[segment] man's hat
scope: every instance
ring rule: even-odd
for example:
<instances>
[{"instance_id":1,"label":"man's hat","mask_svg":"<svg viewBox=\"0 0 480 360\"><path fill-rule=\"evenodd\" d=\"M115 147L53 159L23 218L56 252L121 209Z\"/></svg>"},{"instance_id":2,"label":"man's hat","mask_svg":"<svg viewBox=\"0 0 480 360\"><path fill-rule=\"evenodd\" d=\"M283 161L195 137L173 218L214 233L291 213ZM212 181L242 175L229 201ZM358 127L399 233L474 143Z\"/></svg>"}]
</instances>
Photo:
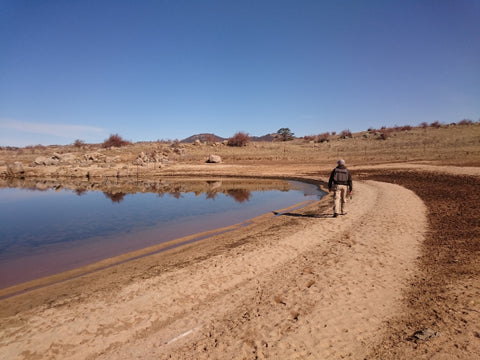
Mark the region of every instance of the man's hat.
<instances>
[{"instance_id":1,"label":"man's hat","mask_svg":"<svg viewBox=\"0 0 480 360\"><path fill-rule=\"evenodd\" d=\"M345 165L345 160L341 159L337 161L337 164L340 165Z\"/></svg>"}]
</instances>

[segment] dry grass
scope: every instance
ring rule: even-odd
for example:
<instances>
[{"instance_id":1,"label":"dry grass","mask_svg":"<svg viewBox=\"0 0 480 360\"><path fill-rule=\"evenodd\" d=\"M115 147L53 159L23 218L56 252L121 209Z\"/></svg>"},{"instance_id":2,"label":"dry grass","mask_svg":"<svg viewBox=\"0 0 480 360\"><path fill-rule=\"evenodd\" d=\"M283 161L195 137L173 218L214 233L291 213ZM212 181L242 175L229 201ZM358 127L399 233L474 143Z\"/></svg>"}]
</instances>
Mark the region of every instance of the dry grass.
<instances>
[{"instance_id":1,"label":"dry grass","mask_svg":"<svg viewBox=\"0 0 480 360\"><path fill-rule=\"evenodd\" d=\"M338 135L327 142L317 143L313 141L297 140L286 142L253 142L242 148L236 148L204 145L186 149L186 154L183 160L189 162L200 162L211 153L220 155L224 161L231 163L240 163L258 161L317 163L333 162L339 158L348 159L348 164L371 164L389 162L420 161L427 161L439 164L450 164L467 165L480 163L480 123L462 126L447 126L439 128L414 128L410 130L392 131L385 140L366 132L352 134L352 138L341 139Z\"/></svg>"},{"instance_id":2,"label":"dry grass","mask_svg":"<svg viewBox=\"0 0 480 360\"><path fill-rule=\"evenodd\" d=\"M227 146L222 143L187 144L156 142L141 142L127 145L120 148L102 148L102 144L90 144L80 147L74 145L33 147L17 149L6 148L0 149L0 161L9 162L20 161L27 165L40 155L50 156L56 153L71 153L76 154L98 152L111 157L119 156L122 162L132 163L141 152L148 154L155 152L165 154L171 163L204 163L210 154L220 155L224 163L237 164L266 162L323 164L335 162L339 158L345 158L350 165L375 164L390 162L411 162L424 161L441 165L480 165L480 123L467 124L461 125L452 125L437 127L432 126L408 128L394 128L389 131L387 136L382 137L380 129L352 134L351 138L342 139L340 135L330 135L327 141L319 143L313 140L298 139L284 142L249 142L246 146L238 147Z\"/></svg>"}]
</instances>

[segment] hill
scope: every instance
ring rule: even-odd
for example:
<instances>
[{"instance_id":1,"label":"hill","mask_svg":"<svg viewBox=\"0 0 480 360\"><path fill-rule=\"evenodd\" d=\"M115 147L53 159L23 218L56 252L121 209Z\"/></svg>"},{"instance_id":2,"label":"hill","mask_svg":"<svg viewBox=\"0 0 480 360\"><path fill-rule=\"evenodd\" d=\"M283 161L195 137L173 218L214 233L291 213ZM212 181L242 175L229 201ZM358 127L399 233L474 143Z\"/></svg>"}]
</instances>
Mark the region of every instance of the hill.
<instances>
[{"instance_id":1,"label":"hill","mask_svg":"<svg viewBox=\"0 0 480 360\"><path fill-rule=\"evenodd\" d=\"M197 140L203 143L206 142L223 142L224 140L228 140L228 138L224 138L219 136L212 133L204 133L200 134L196 134L184 139L179 142L184 143L193 143ZM259 142L263 141L270 142L275 140L275 134L267 134L262 136L250 136L250 141L255 142Z\"/></svg>"},{"instance_id":2,"label":"hill","mask_svg":"<svg viewBox=\"0 0 480 360\"><path fill-rule=\"evenodd\" d=\"M203 142L222 142L227 139L211 133L201 133L203 134L199 134L193 135L180 141L182 143L193 143L198 140L198 141Z\"/></svg>"}]
</instances>

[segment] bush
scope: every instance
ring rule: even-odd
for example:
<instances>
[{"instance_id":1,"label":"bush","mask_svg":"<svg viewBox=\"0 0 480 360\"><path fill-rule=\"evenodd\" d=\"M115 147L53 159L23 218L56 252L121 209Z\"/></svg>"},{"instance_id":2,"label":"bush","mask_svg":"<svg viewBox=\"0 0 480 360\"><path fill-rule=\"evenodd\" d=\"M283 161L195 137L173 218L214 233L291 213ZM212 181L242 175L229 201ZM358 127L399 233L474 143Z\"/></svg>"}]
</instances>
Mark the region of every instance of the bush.
<instances>
[{"instance_id":1,"label":"bush","mask_svg":"<svg viewBox=\"0 0 480 360\"><path fill-rule=\"evenodd\" d=\"M440 128L441 126L441 124L437 121L433 122L430 124L430 127L436 128Z\"/></svg>"},{"instance_id":2,"label":"bush","mask_svg":"<svg viewBox=\"0 0 480 360\"><path fill-rule=\"evenodd\" d=\"M469 119L465 119L461 120L458 124L459 125L469 125L473 124L473 121Z\"/></svg>"},{"instance_id":3,"label":"bush","mask_svg":"<svg viewBox=\"0 0 480 360\"><path fill-rule=\"evenodd\" d=\"M212 144L216 142L216 139L214 134L207 134L205 137L205 141L210 144Z\"/></svg>"},{"instance_id":4,"label":"bush","mask_svg":"<svg viewBox=\"0 0 480 360\"><path fill-rule=\"evenodd\" d=\"M317 136L317 142L323 143L324 142L328 142L330 137L330 134L327 132L320 134Z\"/></svg>"},{"instance_id":5,"label":"bush","mask_svg":"<svg viewBox=\"0 0 480 360\"><path fill-rule=\"evenodd\" d=\"M130 143L130 142L123 139L120 135L116 134L112 134L109 138L104 141L102 145L103 148L116 147L120 147L131 144Z\"/></svg>"},{"instance_id":6,"label":"bush","mask_svg":"<svg viewBox=\"0 0 480 360\"><path fill-rule=\"evenodd\" d=\"M389 137L390 137L393 130L392 129L384 128L380 130L380 132L379 139L384 140L385 140Z\"/></svg>"},{"instance_id":7,"label":"bush","mask_svg":"<svg viewBox=\"0 0 480 360\"><path fill-rule=\"evenodd\" d=\"M339 135L340 138L343 139L352 138L352 134L349 129L345 129L347 130L343 130Z\"/></svg>"},{"instance_id":8,"label":"bush","mask_svg":"<svg viewBox=\"0 0 480 360\"><path fill-rule=\"evenodd\" d=\"M228 139L227 145L230 146L234 146L239 147L246 146L250 139L249 135L246 133L241 132L237 132L234 136Z\"/></svg>"},{"instance_id":9,"label":"bush","mask_svg":"<svg viewBox=\"0 0 480 360\"><path fill-rule=\"evenodd\" d=\"M75 147L80 148L84 146L85 146L85 142L83 140L77 139L76 139L73 144Z\"/></svg>"}]
</instances>

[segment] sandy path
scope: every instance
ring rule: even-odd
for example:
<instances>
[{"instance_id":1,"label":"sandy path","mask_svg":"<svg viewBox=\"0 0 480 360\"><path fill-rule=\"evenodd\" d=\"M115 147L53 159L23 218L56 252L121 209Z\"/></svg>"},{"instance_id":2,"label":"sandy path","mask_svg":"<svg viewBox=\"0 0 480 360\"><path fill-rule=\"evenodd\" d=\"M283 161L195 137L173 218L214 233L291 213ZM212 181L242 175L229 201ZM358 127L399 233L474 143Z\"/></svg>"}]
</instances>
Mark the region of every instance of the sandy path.
<instances>
[{"instance_id":1,"label":"sandy path","mask_svg":"<svg viewBox=\"0 0 480 360\"><path fill-rule=\"evenodd\" d=\"M402 292L415 269L415 262L426 226L426 208L419 198L411 192L397 185L368 181L356 183L355 196L349 207L348 215L335 219L328 217L300 218L305 224L303 230L287 237L279 233L266 238L261 246L246 243L221 256L214 256L124 287L122 291L103 297L101 301L94 298L62 307L24 312L4 321L0 329L0 351L7 359L133 359L181 359L248 359L261 358L284 359L337 359L343 356L361 360L368 348L376 343L383 329L381 324L398 311L401 304Z\"/></svg>"}]
</instances>

